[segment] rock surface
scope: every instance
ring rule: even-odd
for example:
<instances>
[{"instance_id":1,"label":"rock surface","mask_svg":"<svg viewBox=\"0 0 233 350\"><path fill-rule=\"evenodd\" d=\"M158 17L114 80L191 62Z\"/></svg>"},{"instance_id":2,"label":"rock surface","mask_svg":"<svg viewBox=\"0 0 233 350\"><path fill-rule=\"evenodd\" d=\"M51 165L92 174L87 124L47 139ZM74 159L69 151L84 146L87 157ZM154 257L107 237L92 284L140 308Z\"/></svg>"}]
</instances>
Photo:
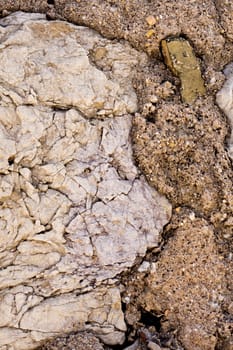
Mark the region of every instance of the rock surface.
<instances>
[{"instance_id":1,"label":"rock surface","mask_svg":"<svg viewBox=\"0 0 233 350\"><path fill-rule=\"evenodd\" d=\"M138 65L146 63L146 56L133 49L127 44L114 43L103 38L92 30L59 21L48 22L43 15L17 13L0 21L0 58L1 104L0 108L1 134L0 142L1 196L0 220L1 234L0 308L1 312L0 331L0 349L30 350L53 336L80 330L94 331L107 345L123 343L126 327L121 306L120 290L118 286L119 274L134 265L137 257L143 257L148 249L159 245L161 231L171 216L171 204L148 185L133 163L130 139L131 115L137 108L137 98L132 86L132 70Z\"/></svg>"},{"instance_id":2,"label":"rock surface","mask_svg":"<svg viewBox=\"0 0 233 350\"><path fill-rule=\"evenodd\" d=\"M203 101L197 101L195 106L189 107L179 103L171 102L166 97L157 104L156 111L152 112L149 111L146 117L139 115L134 119L133 138L135 143L134 148L135 156L140 167L145 173L149 182L158 189L161 193L166 194L175 206L187 206L202 214L211 216L215 210L220 210L222 206L230 210L231 206L229 202L225 207L224 201L231 201L230 194L232 190L231 174L228 169L229 163L224 147L224 139L227 133L227 129L219 110L212 103L211 99L206 99ZM221 156L216 159L216 145ZM220 182L224 171L224 183ZM204 162L208 158L208 163Z\"/></svg>"},{"instance_id":3,"label":"rock surface","mask_svg":"<svg viewBox=\"0 0 233 350\"><path fill-rule=\"evenodd\" d=\"M92 349L99 350L104 350L104 349L99 340L95 337L89 333L85 332L81 332L83 333L75 334L71 334L70 336L58 338L54 341L48 342L46 346L42 346L40 350L45 350L49 347L51 350L55 350L59 349L64 350L94 350Z\"/></svg>"},{"instance_id":4,"label":"rock surface","mask_svg":"<svg viewBox=\"0 0 233 350\"><path fill-rule=\"evenodd\" d=\"M222 321L221 308L221 304L225 296L221 293L225 289L226 291L224 275L224 263L218 254L216 245L214 241L214 234L212 229L205 220L200 220L190 213L190 217L184 216L182 221L174 228L174 235L169 241L167 248L161 255L160 261L156 264L156 270L151 273L147 282L150 287L141 296L141 301L147 311L152 311L158 314L164 314L171 327L177 328L177 322L180 326L179 337L185 349L191 348L200 350L215 349L217 341L214 335L216 331L216 319L220 324ZM178 272L174 277L173 270L176 265ZM201 269L204 263L206 270ZM166 332L166 322L163 326Z\"/></svg>"},{"instance_id":5,"label":"rock surface","mask_svg":"<svg viewBox=\"0 0 233 350\"><path fill-rule=\"evenodd\" d=\"M233 270L232 247L233 220L232 163L225 149L226 138L230 135L230 125L224 114L216 105L216 93L220 90L225 79L223 72L224 66L233 60L233 27L232 2L228 0L194 0L163 1L131 0L57 0L53 1L41 0L0 0L1 15L5 16L12 11L20 10L45 13L48 19L60 19L93 28L106 37L111 38L111 45L119 42L126 47L122 39L126 39L133 47L148 54L148 58L142 65L134 66L129 75L127 86L131 85L131 77L138 99L138 113L135 119L133 137L135 156L143 143L150 146L141 148L140 160L147 166L142 169L149 180L151 175L147 170L153 169L154 180L150 183L157 189L159 185L173 205L173 215L170 223L164 230L160 247L148 251L144 261L149 262L149 269L144 269L143 260L139 259L136 266L117 277L121 280L120 290L124 290L123 299L125 320L128 325L127 339L141 350L145 350L149 341L158 344L162 349L173 350L189 350L211 349L222 350L231 350L233 345L232 330L233 308ZM180 80L174 77L164 64L160 49L162 40L171 36L181 36L189 41L196 56L199 60L207 94L188 107L182 103L180 96ZM105 48L106 41L96 50L89 51L90 62L107 75L111 68L106 69ZM218 307L210 309L210 295L203 289L209 282L211 278L222 284L217 291ZM172 311L166 295L167 287L172 289L172 299L179 308ZM7 149L10 164L14 160L11 156L14 146L8 136ZM192 291L186 295L184 289L195 281L194 291L203 291L200 296ZM197 262L199 275L191 265L197 254L199 248L201 260ZM187 265L188 273L182 277L180 271L182 260ZM11 191L8 178L3 178L4 189L6 193ZM216 262L216 277L211 272L212 268L205 259ZM209 243L201 249L194 234L196 233L202 243ZM155 310L167 308L170 312L159 313ZM165 276L155 270L157 266L165 272ZM181 288L176 288L178 277L181 281ZM169 259L170 255L174 258L172 268ZM207 318L200 318L203 309L204 316L209 312ZM150 292L151 298L141 299ZM194 332L194 323L198 323L198 328ZM78 41L85 49L85 42ZM159 167L155 167L155 160L159 162ZM182 294L182 303L177 302ZM142 325L149 335L141 330ZM53 346L50 342L46 350ZM132 53L138 57L138 51ZM47 100L47 107L52 107ZM193 313L188 305L192 305ZM182 315L188 316L186 321ZM179 233L184 239L179 239ZM6 257L11 257L12 251ZM165 278L169 275L170 281Z\"/></svg>"},{"instance_id":6,"label":"rock surface","mask_svg":"<svg viewBox=\"0 0 233 350\"><path fill-rule=\"evenodd\" d=\"M231 133L228 139L228 152L229 156L233 161L233 63L231 63L224 69L225 77L226 75L226 80L221 90L217 93L216 97L216 101L219 106L223 111L228 118L229 124L231 129Z\"/></svg>"},{"instance_id":7,"label":"rock surface","mask_svg":"<svg viewBox=\"0 0 233 350\"><path fill-rule=\"evenodd\" d=\"M224 50L228 45L228 32L231 39L232 37L232 18L231 13L232 5L229 0L206 0L208 1L198 0L193 1L187 0L179 0L175 2L168 0L163 1L159 0L150 1L138 0L91 0L87 2L86 0L57 0L53 1L41 0L14 0L0 0L0 10L5 15L11 11L19 11L46 12L49 19L60 18L78 24L88 26L97 30L104 36L113 39L126 39L134 46L144 51L156 58L160 57L160 44L161 40L171 35L178 35L181 33L190 39L198 51L204 58L207 63L215 66L215 68L220 67L223 61L227 64L229 56L233 57L233 54L228 50ZM148 24L147 18L152 15L156 20L152 27ZM150 35L145 36L149 30L153 30Z\"/></svg>"}]
</instances>

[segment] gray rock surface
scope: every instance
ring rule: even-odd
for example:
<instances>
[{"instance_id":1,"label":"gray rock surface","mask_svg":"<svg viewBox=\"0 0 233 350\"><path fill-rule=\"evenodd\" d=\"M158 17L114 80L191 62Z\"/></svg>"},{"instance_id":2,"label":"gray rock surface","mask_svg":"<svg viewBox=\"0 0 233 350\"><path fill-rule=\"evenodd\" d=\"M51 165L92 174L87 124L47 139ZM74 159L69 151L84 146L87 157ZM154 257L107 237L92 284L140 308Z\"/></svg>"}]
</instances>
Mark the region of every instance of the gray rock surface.
<instances>
[{"instance_id":1,"label":"gray rock surface","mask_svg":"<svg viewBox=\"0 0 233 350\"><path fill-rule=\"evenodd\" d=\"M233 63L229 63L224 70L224 73L226 77L226 80L223 86L217 94L216 97L216 101L219 106L223 111L227 117L231 130L230 136L228 140L228 152L229 156L233 161Z\"/></svg>"},{"instance_id":2,"label":"gray rock surface","mask_svg":"<svg viewBox=\"0 0 233 350\"><path fill-rule=\"evenodd\" d=\"M43 15L17 13L0 21L0 183L0 265L0 350L31 350L53 336L80 330L91 331L107 344L118 344L123 342L126 329L122 310L119 283L119 274L133 266L137 257L145 255L147 249L158 246L160 233L171 216L171 204L148 185L133 163L130 136L132 113L137 110L137 98L132 86L133 73L136 66L146 63L146 55L138 52L125 43L116 43L104 39L92 30L58 21L48 22Z\"/></svg>"}]
</instances>

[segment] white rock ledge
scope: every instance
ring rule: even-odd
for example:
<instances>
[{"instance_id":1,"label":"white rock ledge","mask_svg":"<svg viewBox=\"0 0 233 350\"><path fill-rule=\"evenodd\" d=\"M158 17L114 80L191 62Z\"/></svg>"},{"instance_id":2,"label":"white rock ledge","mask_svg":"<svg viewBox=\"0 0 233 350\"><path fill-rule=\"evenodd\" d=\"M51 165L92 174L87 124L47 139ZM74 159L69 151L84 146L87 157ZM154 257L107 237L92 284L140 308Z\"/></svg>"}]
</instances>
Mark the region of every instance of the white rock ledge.
<instances>
[{"instance_id":1,"label":"white rock ledge","mask_svg":"<svg viewBox=\"0 0 233 350\"><path fill-rule=\"evenodd\" d=\"M137 100L131 81L136 66L146 62L146 56L133 49L126 43L114 43L103 38L92 30L58 21L46 21L42 15L17 13L0 21L0 226L0 349L23 350L32 349L53 336L80 330L91 330L107 344L123 343L126 328L121 307L121 298L117 285L120 273L132 267L137 256L144 256L148 248L156 247L159 243L159 235L171 215L171 204L148 185L133 163L130 136L132 114L137 108Z\"/></svg>"},{"instance_id":2,"label":"white rock ledge","mask_svg":"<svg viewBox=\"0 0 233 350\"><path fill-rule=\"evenodd\" d=\"M226 77L226 80L223 86L216 96L216 101L219 107L220 107L227 117L231 129L231 133L229 138L228 141L228 153L229 157L233 160L233 63L229 63L224 70L224 73Z\"/></svg>"}]
</instances>

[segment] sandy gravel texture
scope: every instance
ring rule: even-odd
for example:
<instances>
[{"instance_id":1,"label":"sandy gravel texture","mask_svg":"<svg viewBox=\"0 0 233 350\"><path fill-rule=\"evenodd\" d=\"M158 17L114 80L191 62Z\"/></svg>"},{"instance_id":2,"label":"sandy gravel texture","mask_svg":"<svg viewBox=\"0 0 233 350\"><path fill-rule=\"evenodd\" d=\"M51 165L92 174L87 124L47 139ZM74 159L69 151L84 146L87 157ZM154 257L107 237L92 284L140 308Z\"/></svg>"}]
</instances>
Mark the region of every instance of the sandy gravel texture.
<instances>
[{"instance_id":1,"label":"sandy gravel texture","mask_svg":"<svg viewBox=\"0 0 233 350\"><path fill-rule=\"evenodd\" d=\"M224 81L225 77L222 71L225 65L233 60L233 10L231 1L224 0L192 1L188 0L168 1L131 0L63 1L0 1L0 7L3 16L17 10L33 11L46 13L49 19L61 19L93 28L104 36L115 41L125 39L135 48L148 54L149 62L142 67L136 68L137 74L134 78L134 86L139 102L132 132L134 155L137 165L147 178L149 183L171 200L174 214L169 226L164 233L164 240L161 253L150 251L146 259L153 263L158 263L158 271L153 269L143 275L135 268L121 280L126 289L125 294L126 321L130 326L132 337L136 338L136 329L141 326L141 309L148 310L149 314L159 320L160 328L157 337L161 344L171 349L183 348L187 350L231 350L233 346L232 333L232 289L232 243L233 215L232 164L226 150L226 141L231 131L226 117L216 104L215 98ZM205 96L191 105L181 103L179 78L173 76L164 63L160 48L160 41L170 35L180 35L189 40L199 60L207 92ZM174 332L179 345L167 345L170 332ZM177 308L173 311L170 299ZM166 294L172 291L171 299ZM148 16L153 16L154 20L148 20ZM182 275L182 268L186 269Z\"/></svg>"},{"instance_id":2,"label":"sandy gravel texture","mask_svg":"<svg viewBox=\"0 0 233 350\"><path fill-rule=\"evenodd\" d=\"M58 338L54 341L52 341L46 345L41 347L41 350L45 350L49 348L51 350L55 350L59 349L64 350L94 350L92 349L99 350L104 350L104 349L99 340L95 337L89 333L81 333L77 334L72 334L69 336L62 338Z\"/></svg>"},{"instance_id":3,"label":"sandy gravel texture","mask_svg":"<svg viewBox=\"0 0 233 350\"><path fill-rule=\"evenodd\" d=\"M225 270L224 263L219 254L215 242L213 229L208 224L205 220L196 218L194 214L190 212L189 216L185 216L180 221L177 228L173 228L173 237L171 237L156 266L156 271L150 275L147 281L149 288L140 296L142 303L147 311L152 311L158 314L165 314L167 321L163 323L162 327L164 331L168 331L172 327L177 328L177 321L180 326L179 338L185 349L190 349L192 344L193 349L215 349L217 341L216 335L216 330L223 321L223 316L221 313L221 304L226 295L223 294L224 289L226 292ZM226 336L230 337L230 331ZM174 268L176 277L174 279Z\"/></svg>"}]
</instances>

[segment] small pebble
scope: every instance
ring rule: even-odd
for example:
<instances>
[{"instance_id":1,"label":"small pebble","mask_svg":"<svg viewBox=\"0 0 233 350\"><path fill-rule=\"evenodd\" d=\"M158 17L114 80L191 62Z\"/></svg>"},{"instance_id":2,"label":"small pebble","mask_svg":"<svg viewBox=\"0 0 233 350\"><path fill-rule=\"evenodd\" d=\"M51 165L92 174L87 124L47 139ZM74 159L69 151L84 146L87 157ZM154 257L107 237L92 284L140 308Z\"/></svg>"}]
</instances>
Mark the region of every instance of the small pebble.
<instances>
[{"instance_id":1,"label":"small pebble","mask_svg":"<svg viewBox=\"0 0 233 350\"><path fill-rule=\"evenodd\" d=\"M139 266L138 271L139 272L145 272L149 270L150 268L150 262L146 261L145 261Z\"/></svg>"},{"instance_id":2,"label":"small pebble","mask_svg":"<svg viewBox=\"0 0 233 350\"><path fill-rule=\"evenodd\" d=\"M156 21L156 19L153 15L149 15L146 19L147 24L150 26L151 26L155 25Z\"/></svg>"},{"instance_id":3,"label":"small pebble","mask_svg":"<svg viewBox=\"0 0 233 350\"><path fill-rule=\"evenodd\" d=\"M155 103L159 102L158 101L158 97L156 95L152 95L151 97L150 95L150 102Z\"/></svg>"},{"instance_id":4,"label":"small pebble","mask_svg":"<svg viewBox=\"0 0 233 350\"><path fill-rule=\"evenodd\" d=\"M150 341L147 346L149 350L161 350L161 347L157 344L153 342Z\"/></svg>"},{"instance_id":5,"label":"small pebble","mask_svg":"<svg viewBox=\"0 0 233 350\"><path fill-rule=\"evenodd\" d=\"M151 29L147 31L146 36L148 39L152 37L155 33L155 30L153 29Z\"/></svg>"}]
</instances>

